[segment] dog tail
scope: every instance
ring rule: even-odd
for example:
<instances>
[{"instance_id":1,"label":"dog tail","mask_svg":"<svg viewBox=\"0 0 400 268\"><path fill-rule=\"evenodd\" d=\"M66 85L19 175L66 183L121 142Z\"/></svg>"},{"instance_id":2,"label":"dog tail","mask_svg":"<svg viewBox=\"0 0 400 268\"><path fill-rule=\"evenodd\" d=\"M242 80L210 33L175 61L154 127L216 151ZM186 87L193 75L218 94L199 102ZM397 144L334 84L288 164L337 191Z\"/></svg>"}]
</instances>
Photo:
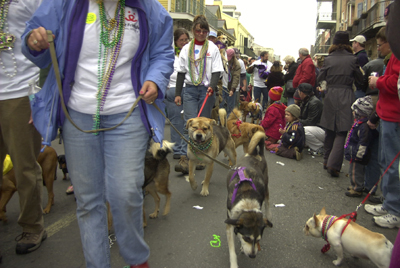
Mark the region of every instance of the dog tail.
<instances>
[{"instance_id":1,"label":"dog tail","mask_svg":"<svg viewBox=\"0 0 400 268\"><path fill-rule=\"evenodd\" d=\"M252 137L248 147L248 154L251 155L256 156L254 155L264 156L264 144L266 137L265 133L262 131L257 131ZM257 149L258 146L258 151Z\"/></svg>"},{"instance_id":2,"label":"dog tail","mask_svg":"<svg viewBox=\"0 0 400 268\"><path fill-rule=\"evenodd\" d=\"M239 120L241 119L243 114L239 109L235 108L234 108L232 112L231 112L229 116L228 121L231 120Z\"/></svg>"},{"instance_id":3,"label":"dog tail","mask_svg":"<svg viewBox=\"0 0 400 268\"><path fill-rule=\"evenodd\" d=\"M172 143L168 141L164 140L163 141L163 145L164 146L160 147L160 143L157 143L152 140L150 146L148 150L156 160L163 160L168 154L169 153L173 151L173 147L175 143Z\"/></svg>"},{"instance_id":4,"label":"dog tail","mask_svg":"<svg viewBox=\"0 0 400 268\"><path fill-rule=\"evenodd\" d=\"M227 117L226 110L222 108L220 108L218 112L219 113L220 125L224 127L227 127Z\"/></svg>"}]
</instances>

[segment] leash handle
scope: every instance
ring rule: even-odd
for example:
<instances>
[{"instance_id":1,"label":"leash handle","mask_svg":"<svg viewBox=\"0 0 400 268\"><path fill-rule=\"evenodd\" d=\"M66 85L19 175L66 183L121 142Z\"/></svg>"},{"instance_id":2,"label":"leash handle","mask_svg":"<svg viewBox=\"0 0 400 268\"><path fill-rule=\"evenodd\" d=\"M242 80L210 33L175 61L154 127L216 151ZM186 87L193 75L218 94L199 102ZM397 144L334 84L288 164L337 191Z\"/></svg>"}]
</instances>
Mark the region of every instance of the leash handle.
<instances>
[{"instance_id":1,"label":"leash handle","mask_svg":"<svg viewBox=\"0 0 400 268\"><path fill-rule=\"evenodd\" d=\"M60 72L58 63L55 50L53 35L51 30L47 30L47 37L50 47L50 53L53 66L57 82L59 93L61 105L64 113L66 117L71 123L72 125L80 131L86 133L97 133L101 131L106 131L114 129L123 124L124 121L129 118L129 117L137 106L139 102L142 98L142 95L139 95L134 103L123 120L118 124L112 127L108 128L104 128L92 130L83 130L78 126L76 124L72 119L69 114L65 104L64 98L62 90L62 86Z\"/></svg>"}]
</instances>

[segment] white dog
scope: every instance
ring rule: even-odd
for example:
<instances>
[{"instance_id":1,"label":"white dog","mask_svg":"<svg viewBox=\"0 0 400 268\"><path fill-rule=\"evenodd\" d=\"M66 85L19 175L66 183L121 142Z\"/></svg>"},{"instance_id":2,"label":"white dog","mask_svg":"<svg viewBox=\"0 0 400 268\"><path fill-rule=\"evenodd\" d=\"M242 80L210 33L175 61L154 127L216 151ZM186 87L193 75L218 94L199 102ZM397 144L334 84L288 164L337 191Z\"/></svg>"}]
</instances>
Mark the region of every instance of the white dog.
<instances>
[{"instance_id":1,"label":"white dog","mask_svg":"<svg viewBox=\"0 0 400 268\"><path fill-rule=\"evenodd\" d=\"M350 223L342 234L342 229L346 226L348 219L341 219L334 222L335 216L327 215L324 207L319 215L315 215L308 220L303 231L306 235L310 235L319 238L326 236L329 243L333 248L338 258L332 262L334 265L340 265L343 259L343 249L344 249L355 257L369 259L380 268L389 267L393 246L393 244L383 235L379 233L373 232L361 226L354 222L350 222ZM327 230L324 235L322 232L323 224ZM329 224L333 224L330 227Z\"/></svg>"}]
</instances>

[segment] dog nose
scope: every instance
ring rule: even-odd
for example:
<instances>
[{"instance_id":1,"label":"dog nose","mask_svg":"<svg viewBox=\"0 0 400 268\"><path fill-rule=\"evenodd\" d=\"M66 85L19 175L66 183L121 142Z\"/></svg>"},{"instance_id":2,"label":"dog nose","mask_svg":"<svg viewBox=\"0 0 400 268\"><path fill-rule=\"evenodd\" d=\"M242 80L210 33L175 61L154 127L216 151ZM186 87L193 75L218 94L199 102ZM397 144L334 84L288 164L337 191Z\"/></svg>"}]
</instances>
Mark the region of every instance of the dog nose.
<instances>
[{"instance_id":1,"label":"dog nose","mask_svg":"<svg viewBox=\"0 0 400 268\"><path fill-rule=\"evenodd\" d=\"M202 137L202 135L200 134L196 134L196 138L199 139L203 138Z\"/></svg>"},{"instance_id":2,"label":"dog nose","mask_svg":"<svg viewBox=\"0 0 400 268\"><path fill-rule=\"evenodd\" d=\"M251 258L255 258L257 256L254 254L250 254L249 257Z\"/></svg>"}]
</instances>

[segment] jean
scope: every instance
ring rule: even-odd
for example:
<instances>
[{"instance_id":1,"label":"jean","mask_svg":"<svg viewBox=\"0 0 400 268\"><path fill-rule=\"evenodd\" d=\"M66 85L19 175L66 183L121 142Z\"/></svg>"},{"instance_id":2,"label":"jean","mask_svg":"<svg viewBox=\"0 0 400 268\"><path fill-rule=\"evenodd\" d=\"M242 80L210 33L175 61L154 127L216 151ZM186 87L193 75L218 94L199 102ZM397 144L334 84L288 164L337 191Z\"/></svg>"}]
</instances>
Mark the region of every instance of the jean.
<instances>
[{"instance_id":1,"label":"jean","mask_svg":"<svg viewBox=\"0 0 400 268\"><path fill-rule=\"evenodd\" d=\"M288 97L287 100L287 106L292 105L290 104L295 104L294 98L290 97Z\"/></svg>"},{"instance_id":2,"label":"jean","mask_svg":"<svg viewBox=\"0 0 400 268\"><path fill-rule=\"evenodd\" d=\"M254 87L254 100L256 101L258 98L258 102L261 103L261 94L263 95L262 106L265 109L267 107L268 99L268 93L269 91L267 87Z\"/></svg>"},{"instance_id":3,"label":"jean","mask_svg":"<svg viewBox=\"0 0 400 268\"><path fill-rule=\"evenodd\" d=\"M208 87L202 86L186 85L183 92L183 97L184 101L183 104L184 116L185 128L184 135L186 139L189 139L188 135L188 131L186 128L186 123L189 119L196 118L202 106L206 96ZM200 116L210 118L211 116L211 111L215 103L215 94L208 97ZM185 146L185 155L187 151L187 146Z\"/></svg>"},{"instance_id":4,"label":"jean","mask_svg":"<svg viewBox=\"0 0 400 268\"><path fill-rule=\"evenodd\" d=\"M166 92L166 94L164 103L166 104L167 116L173 126L175 126L182 134L184 129L184 121L182 115L183 106L177 106L174 101L175 99L175 87L169 88ZM175 154L182 155L186 155L186 148L187 146L185 142L175 130L170 125L171 142L175 143L173 150Z\"/></svg>"},{"instance_id":5,"label":"jean","mask_svg":"<svg viewBox=\"0 0 400 268\"><path fill-rule=\"evenodd\" d=\"M365 92L361 90L358 90L358 89L353 93L355 94L355 98L357 99L365 96Z\"/></svg>"},{"instance_id":6,"label":"jean","mask_svg":"<svg viewBox=\"0 0 400 268\"><path fill-rule=\"evenodd\" d=\"M378 137L374 137L371 141L369 146L371 151L371 156L369 161L365 168L365 173L364 178L365 182L365 187L369 192L379 179L381 174L382 174L381 171L379 163L379 139ZM374 190L374 194L376 192L377 188L377 186Z\"/></svg>"},{"instance_id":7,"label":"jean","mask_svg":"<svg viewBox=\"0 0 400 268\"><path fill-rule=\"evenodd\" d=\"M80 230L83 249L87 267L110 267L110 252L108 236L106 200L109 202L113 218L113 224L121 256L130 265L142 264L148 260L150 252L148 246L144 240L142 204L143 206L144 160L149 139L149 135L142 122L139 109L135 109L131 115L122 125L112 130L101 132L97 135L79 132L67 119L64 123L63 130L65 153L77 203L77 218ZM92 129L93 123L93 115L85 114L69 109L71 117L80 128L88 130ZM100 128L112 127L122 121L126 113L111 115L100 115Z\"/></svg>"},{"instance_id":8,"label":"jean","mask_svg":"<svg viewBox=\"0 0 400 268\"><path fill-rule=\"evenodd\" d=\"M229 115L233 110L235 106L235 102L238 92L235 91L233 95L231 96L230 97L227 88L223 87L222 97L223 99L222 104L221 102L222 106L220 104L220 108L225 108L227 112L227 117L229 117Z\"/></svg>"},{"instance_id":9,"label":"jean","mask_svg":"<svg viewBox=\"0 0 400 268\"><path fill-rule=\"evenodd\" d=\"M395 157L400 150L400 122L391 122L381 119L380 122L379 137L380 153L380 157L379 162L381 167L384 172L386 169ZM400 191L399 168L399 159L398 156L385 175L383 176L381 184L384 200L383 204L383 208L389 211L389 213L396 216L400 216Z\"/></svg>"}]
</instances>

